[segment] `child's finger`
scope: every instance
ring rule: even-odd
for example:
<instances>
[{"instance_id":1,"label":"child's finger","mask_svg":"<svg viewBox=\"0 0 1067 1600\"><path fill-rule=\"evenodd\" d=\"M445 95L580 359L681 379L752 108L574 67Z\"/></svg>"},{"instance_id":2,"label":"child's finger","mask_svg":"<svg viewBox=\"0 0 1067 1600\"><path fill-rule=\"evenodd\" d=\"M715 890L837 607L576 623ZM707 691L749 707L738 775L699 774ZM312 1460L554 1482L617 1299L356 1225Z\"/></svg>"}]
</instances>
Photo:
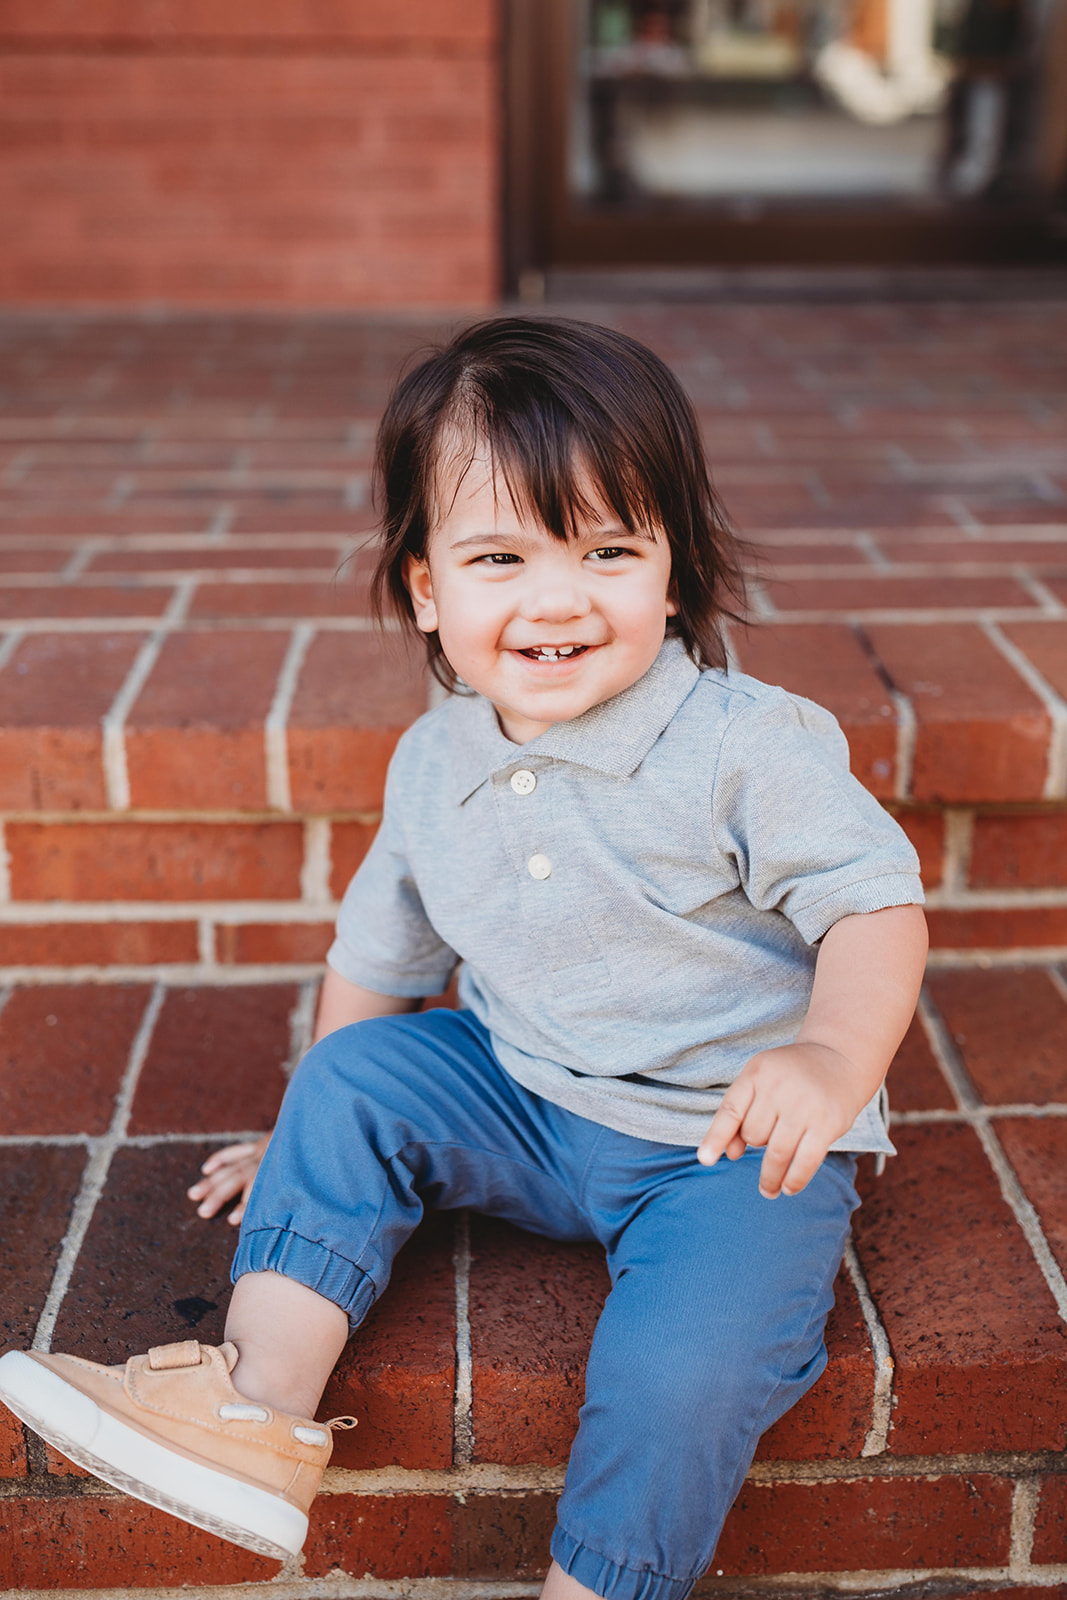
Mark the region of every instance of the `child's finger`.
<instances>
[{"instance_id":1,"label":"child's finger","mask_svg":"<svg viewBox=\"0 0 1067 1600\"><path fill-rule=\"evenodd\" d=\"M751 1106L754 1092L750 1083L739 1078L728 1090L714 1116L707 1133L698 1148L697 1157L701 1164L712 1166L727 1150L733 1158L744 1120ZM743 1153L745 1142L741 1137L741 1150L736 1153Z\"/></svg>"},{"instance_id":2,"label":"child's finger","mask_svg":"<svg viewBox=\"0 0 1067 1600\"><path fill-rule=\"evenodd\" d=\"M255 1153L256 1146L248 1142L244 1142L225 1147L213 1153L202 1165L200 1171L206 1175L210 1175L221 1167L231 1165Z\"/></svg>"},{"instance_id":3,"label":"child's finger","mask_svg":"<svg viewBox=\"0 0 1067 1600\"><path fill-rule=\"evenodd\" d=\"M827 1153L828 1147L826 1142L809 1131L800 1140L793 1158L784 1176L782 1184L782 1192L790 1196L800 1193L814 1175Z\"/></svg>"},{"instance_id":4,"label":"child's finger","mask_svg":"<svg viewBox=\"0 0 1067 1600\"><path fill-rule=\"evenodd\" d=\"M799 1131L778 1119L766 1142L766 1150L760 1167L759 1191L764 1198L776 1199L781 1191L784 1178L792 1163L800 1140Z\"/></svg>"}]
</instances>

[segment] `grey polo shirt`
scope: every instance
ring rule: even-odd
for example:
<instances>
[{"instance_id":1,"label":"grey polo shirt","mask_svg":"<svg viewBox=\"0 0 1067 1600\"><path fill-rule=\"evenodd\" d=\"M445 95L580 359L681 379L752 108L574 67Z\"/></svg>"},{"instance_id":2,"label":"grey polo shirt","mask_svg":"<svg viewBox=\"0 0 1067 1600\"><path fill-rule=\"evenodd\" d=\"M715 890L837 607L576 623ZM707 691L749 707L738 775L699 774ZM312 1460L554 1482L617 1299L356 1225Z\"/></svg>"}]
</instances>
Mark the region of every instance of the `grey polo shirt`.
<instances>
[{"instance_id":1,"label":"grey polo shirt","mask_svg":"<svg viewBox=\"0 0 1067 1600\"><path fill-rule=\"evenodd\" d=\"M840 917L923 900L915 852L895 822L848 772L847 743L832 715L812 703L734 671L698 670L677 640L669 637L649 672L622 694L520 746L502 735L492 706L482 697L457 695L418 720L401 738L390 766L382 827L344 896L328 963L349 981L383 994L412 997L440 993L461 960L460 999L487 1027L503 1067L525 1087L595 1122L635 1136L672 1144L699 1144L722 1094L754 1052L792 1040L809 1001L818 940ZM875 1097L835 1149L892 1151Z\"/></svg>"}]
</instances>

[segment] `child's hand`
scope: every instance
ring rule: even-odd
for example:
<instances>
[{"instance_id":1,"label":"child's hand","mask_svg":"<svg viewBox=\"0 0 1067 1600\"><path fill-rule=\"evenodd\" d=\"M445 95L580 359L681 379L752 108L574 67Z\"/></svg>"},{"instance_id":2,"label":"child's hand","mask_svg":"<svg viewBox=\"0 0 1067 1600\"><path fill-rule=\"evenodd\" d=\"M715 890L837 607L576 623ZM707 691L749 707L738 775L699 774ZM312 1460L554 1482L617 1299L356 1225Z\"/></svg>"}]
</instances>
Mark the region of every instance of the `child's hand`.
<instances>
[{"instance_id":1,"label":"child's hand","mask_svg":"<svg viewBox=\"0 0 1067 1600\"><path fill-rule=\"evenodd\" d=\"M826 1045L798 1042L753 1055L727 1092L697 1152L701 1164L712 1166L724 1152L731 1161L740 1158L748 1147L767 1147L760 1170L760 1193L768 1198L799 1193L818 1169L830 1146L847 1131L868 1097L862 1097L862 1075L848 1058Z\"/></svg>"},{"instance_id":2,"label":"child's hand","mask_svg":"<svg viewBox=\"0 0 1067 1600\"><path fill-rule=\"evenodd\" d=\"M203 1163L201 1170L206 1176L187 1190L188 1199L200 1202L196 1213L204 1219L215 1215L226 1201L240 1193L240 1203L229 1213L227 1221L235 1226L241 1221L257 1170L270 1138L270 1133L256 1141L231 1145L215 1152Z\"/></svg>"}]
</instances>

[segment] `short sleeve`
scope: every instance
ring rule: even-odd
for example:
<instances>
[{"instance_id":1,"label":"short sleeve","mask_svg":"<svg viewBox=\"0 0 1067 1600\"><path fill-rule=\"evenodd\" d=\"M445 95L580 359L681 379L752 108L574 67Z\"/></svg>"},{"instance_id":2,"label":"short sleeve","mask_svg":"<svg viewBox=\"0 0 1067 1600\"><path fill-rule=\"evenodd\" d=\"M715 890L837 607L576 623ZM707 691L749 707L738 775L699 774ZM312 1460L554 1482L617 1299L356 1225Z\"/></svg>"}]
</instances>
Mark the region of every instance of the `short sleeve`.
<instances>
[{"instance_id":1,"label":"short sleeve","mask_svg":"<svg viewBox=\"0 0 1067 1600\"><path fill-rule=\"evenodd\" d=\"M327 963L346 980L381 994L409 998L440 994L447 986L459 958L439 936L427 917L405 850L396 795L396 758L387 779L382 823L368 853L345 891L338 915L335 939L327 954Z\"/></svg>"},{"instance_id":2,"label":"short sleeve","mask_svg":"<svg viewBox=\"0 0 1067 1600\"><path fill-rule=\"evenodd\" d=\"M841 917L924 901L917 855L901 829L847 769L847 745L831 714L783 691L775 691L747 704L732 720L723 737L713 791L713 823L717 847L735 862L742 888L757 910L778 910L790 920L808 943L816 943Z\"/></svg>"}]
</instances>

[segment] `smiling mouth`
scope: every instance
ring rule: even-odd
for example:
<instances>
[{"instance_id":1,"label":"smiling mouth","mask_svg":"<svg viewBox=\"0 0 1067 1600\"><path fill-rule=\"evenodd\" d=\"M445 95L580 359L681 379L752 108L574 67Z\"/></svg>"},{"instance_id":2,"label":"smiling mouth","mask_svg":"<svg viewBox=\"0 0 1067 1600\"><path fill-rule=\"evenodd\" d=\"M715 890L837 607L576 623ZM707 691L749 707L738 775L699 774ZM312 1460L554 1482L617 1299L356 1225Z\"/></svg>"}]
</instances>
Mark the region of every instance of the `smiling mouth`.
<instances>
[{"instance_id":1,"label":"smiling mouth","mask_svg":"<svg viewBox=\"0 0 1067 1600\"><path fill-rule=\"evenodd\" d=\"M575 644L569 644L560 647L539 646L529 647L518 652L532 661L555 662L574 659L585 652L589 647L585 645Z\"/></svg>"}]
</instances>

